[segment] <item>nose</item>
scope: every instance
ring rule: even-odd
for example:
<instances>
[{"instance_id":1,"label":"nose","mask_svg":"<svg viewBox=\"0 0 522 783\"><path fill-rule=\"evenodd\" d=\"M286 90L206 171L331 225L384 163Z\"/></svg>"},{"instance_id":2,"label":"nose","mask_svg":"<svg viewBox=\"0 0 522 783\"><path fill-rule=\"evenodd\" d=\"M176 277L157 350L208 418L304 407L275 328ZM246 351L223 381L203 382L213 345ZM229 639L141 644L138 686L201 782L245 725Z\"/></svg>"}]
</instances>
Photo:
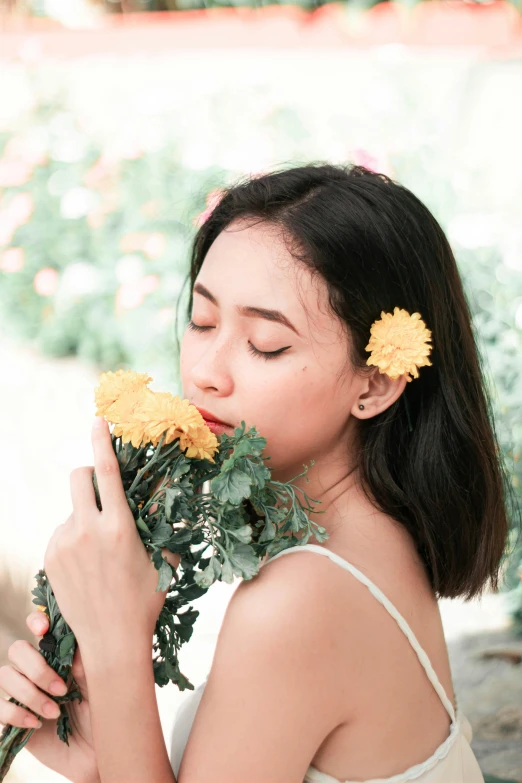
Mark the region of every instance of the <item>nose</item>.
<instances>
[{"instance_id":1,"label":"nose","mask_svg":"<svg viewBox=\"0 0 522 783\"><path fill-rule=\"evenodd\" d=\"M231 394L234 386L232 376L226 360L225 351L212 345L199 359L195 365L193 365L191 374L194 385L202 391L221 397L227 396Z\"/></svg>"}]
</instances>

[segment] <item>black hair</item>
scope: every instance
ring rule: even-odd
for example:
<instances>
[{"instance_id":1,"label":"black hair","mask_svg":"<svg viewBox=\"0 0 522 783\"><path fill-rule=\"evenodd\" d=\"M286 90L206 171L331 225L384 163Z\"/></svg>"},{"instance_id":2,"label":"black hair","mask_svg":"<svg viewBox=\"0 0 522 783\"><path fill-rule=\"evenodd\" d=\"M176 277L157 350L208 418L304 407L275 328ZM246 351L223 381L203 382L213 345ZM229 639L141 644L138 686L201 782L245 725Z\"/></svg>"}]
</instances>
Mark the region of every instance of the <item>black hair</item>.
<instances>
[{"instance_id":1,"label":"black hair","mask_svg":"<svg viewBox=\"0 0 522 783\"><path fill-rule=\"evenodd\" d=\"M232 221L253 218L281 230L294 257L326 281L331 309L347 327L351 346L350 362L355 372L376 371L366 365L370 327L383 311L392 313L395 307L419 313L432 334L431 366L420 367L418 377L407 384L398 400L378 415L360 421L359 445L356 456L362 487L373 505L407 528L424 563L436 598L477 597L487 587L498 591L499 572L508 539L509 517L507 506L510 483L496 435L493 412L483 373L469 305L452 249L441 227L427 207L408 189L387 176L356 165L338 165L316 162L243 178L223 190L222 197L195 236L191 255L189 313L192 306L192 288L212 242Z\"/></svg>"}]
</instances>

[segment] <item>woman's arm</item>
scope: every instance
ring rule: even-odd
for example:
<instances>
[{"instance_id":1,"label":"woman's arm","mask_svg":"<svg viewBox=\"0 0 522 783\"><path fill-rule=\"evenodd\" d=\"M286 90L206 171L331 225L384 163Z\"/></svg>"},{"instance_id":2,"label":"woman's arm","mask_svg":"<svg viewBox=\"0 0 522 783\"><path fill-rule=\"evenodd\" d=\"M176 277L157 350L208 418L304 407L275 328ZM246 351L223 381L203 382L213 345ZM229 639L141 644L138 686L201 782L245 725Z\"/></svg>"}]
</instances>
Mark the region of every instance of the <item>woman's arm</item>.
<instances>
[{"instance_id":1,"label":"woman's arm","mask_svg":"<svg viewBox=\"0 0 522 783\"><path fill-rule=\"evenodd\" d=\"M150 648L132 650L128 640L122 640L120 650L111 649L109 654L92 650L83 652L84 665L89 689L93 741L101 783L177 783L171 767L162 731L158 709Z\"/></svg>"},{"instance_id":2,"label":"woman's arm","mask_svg":"<svg viewBox=\"0 0 522 783\"><path fill-rule=\"evenodd\" d=\"M266 565L255 579L241 582L231 597L220 631L209 677L193 722L177 776L179 783L302 783L308 767L325 738L345 720L348 698L333 673L355 667L338 642L340 613L348 623L353 615L345 593L340 597L333 570L323 569L313 553L304 552L298 556L283 558Z\"/></svg>"}]
</instances>

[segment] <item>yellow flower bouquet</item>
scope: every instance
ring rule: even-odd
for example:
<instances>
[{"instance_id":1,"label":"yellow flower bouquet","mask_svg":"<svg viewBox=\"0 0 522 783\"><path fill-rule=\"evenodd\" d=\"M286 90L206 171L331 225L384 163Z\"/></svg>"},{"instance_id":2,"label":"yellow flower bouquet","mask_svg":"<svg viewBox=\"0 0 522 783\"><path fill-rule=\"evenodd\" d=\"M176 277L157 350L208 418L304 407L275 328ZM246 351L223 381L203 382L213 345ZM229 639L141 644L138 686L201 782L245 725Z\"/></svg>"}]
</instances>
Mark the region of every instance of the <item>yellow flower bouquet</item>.
<instances>
[{"instance_id":1,"label":"yellow flower bouquet","mask_svg":"<svg viewBox=\"0 0 522 783\"><path fill-rule=\"evenodd\" d=\"M158 571L158 590L166 591L166 597L155 628L152 653L155 682L161 687L172 681L181 690L195 688L179 669L178 651L191 638L198 611L187 605L207 592L215 581L233 582L234 576L249 580L258 573L261 560L286 548L307 543L313 534L319 543L329 538L325 528L309 520L313 501L292 482L307 473L307 468L290 482L283 483L273 480L262 453L267 443L252 426L247 432L243 421L231 437L225 433L217 438L207 426L198 409L187 401L165 392L154 392L148 387L152 379L146 374L120 370L102 374L95 392L96 414L112 424L111 439L118 462L126 497L142 541ZM40 650L46 661L68 684L68 693L62 697L53 697L62 710L57 725L58 736L67 744L72 730L66 704L82 697L70 672L77 643L75 636L61 614L45 571L37 573L33 602L49 616L49 630L40 642ZM0 782L4 778L14 758L35 731L6 725L0 736ZM179 568L175 570L162 555L163 548L180 556ZM102 510L94 471L93 481L98 507Z\"/></svg>"}]
</instances>

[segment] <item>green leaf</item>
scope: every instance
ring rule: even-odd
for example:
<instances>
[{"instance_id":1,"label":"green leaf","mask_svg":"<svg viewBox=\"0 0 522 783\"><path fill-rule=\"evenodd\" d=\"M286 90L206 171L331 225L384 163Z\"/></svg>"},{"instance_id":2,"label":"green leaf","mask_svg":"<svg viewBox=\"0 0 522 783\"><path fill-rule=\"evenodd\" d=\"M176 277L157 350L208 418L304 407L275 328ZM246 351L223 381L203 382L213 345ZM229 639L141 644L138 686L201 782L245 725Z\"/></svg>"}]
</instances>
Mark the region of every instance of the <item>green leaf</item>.
<instances>
[{"instance_id":1,"label":"green leaf","mask_svg":"<svg viewBox=\"0 0 522 783\"><path fill-rule=\"evenodd\" d=\"M243 543L249 543L252 539L252 529L250 525L246 524L239 528L229 528L227 531L229 535L235 538L239 541Z\"/></svg>"},{"instance_id":2,"label":"green leaf","mask_svg":"<svg viewBox=\"0 0 522 783\"><path fill-rule=\"evenodd\" d=\"M222 580L228 584L232 584L233 582L234 576L233 572L232 567L228 558L226 558L222 566Z\"/></svg>"},{"instance_id":3,"label":"green leaf","mask_svg":"<svg viewBox=\"0 0 522 783\"><path fill-rule=\"evenodd\" d=\"M185 474L190 470L191 464L189 460L182 454L178 459L176 464L173 470L169 474L169 479L175 479L180 477Z\"/></svg>"},{"instance_id":4,"label":"green leaf","mask_svg":"<svg viewBox=\"0 0 522 783\"><path fill-rule=\"evenodd\" d=\"M252 547L247 544L234 545L233 550L228 553L232 566L236 575L248 580L257 574L259 567L259 561Z\"/></svg>"},{"instance_id":5,"label":"green leaf","mask_svg":"<svg viewBox=\"0 0 522 783\"><path fill-rule=\"evenodd\" d=\"M165 662L165 670L166 676L170 679L174 679L179 672L179 667L175 666L172 661L167 658L166 657Z\"/></svg>"},{"instance_id":6,"label":"green leaf","mask_svg":"<svg viewBox=\"0 0 522 783\"><path fill-rule=\"evenodd\" d=\"M196 584L192 584L184 586L180 586L179 589L180 594L188 601L194 600L202 596L207 592L207 588Z\"/></svg>"},{"instance_id":7,"label":"green leaf","mask_svg":"<svg viewBox=\"0 0 522 783\"><path fill-rule=\"evenodd\" d=\"M184 612L177 615L177 619L181 625L192 626L199 615L199 611L190 608Z\"/></svg>"},{"instance_id":8,"label":"green leaf","mask_svg":"<svg viewBox=\"0 0 522 783\"><path fill-rule=\"evenodd\" d=\"M172 526L168 524L163 520L160 521L154 528L151 533L151 540L157 545L164 546L167 541L171 538L172 534Z\"/></svg>"},{"instance_id":9,"label":"green leaf","mask_svg":"<svg viewBox=\"0 0 522 783\"><path fill-rule=\"evenodd\" d=\"M211 489L217 498L223 502L228 501L234 505L238 505L242 499L249 497L251 492L251 480L246 474L237 469L233 468L232 470L221 473L211 481Z\"/></svg>"},{"instance_id":10,"label":"green leaf","mask_svg":"<svg viewBox=\"0 0 522 783\"><path fill-rule=\"evenodd\" d=\"M154 661L153 666L155 681L158 686L162 687L170 681L166 674L165 661Z\"/></svg>"},{"instance_id":11,"label":"green leaf","mask_svg":"<svg viewBox=\"0 0 522 783\"><path fill-rule=\"evenodd\" d=\"M149 528L145 522L141 517L140 515L136 520L136 524L139 530L140 530L144 533L149 536L151 536L151 532Z\"/></svg>"},{"instance_id":12,"label":"green leaf","mask_svg":"<svg viewBox=\"0 0 522 783\"><path fill-rule=\"evenodd\" d=\"M159 572L159 577L156 592L160 591L164 591L168 589L172 580L173 576L173 570L169 563L162 559L162 563Z\"/></svg>"},{"instance_id":13,"label":"green leaf","mask_svg":"<svg viewBox=\"0 0 522 783\"><path fill-rule=\"evenodd\" d=\"M73 650L75 645L75 637L74 633L70 632L65 635L60 641L58 647L57 656L61 661L65 663L64 659L68 657Z\"/></svg>"},{"instance_id":14,"label":"green leaf","mask_svg":"<svg viewBox=\"0 0 522 783\"><path fill-rule=\"evenodd\" d=\"M258 540L259 543L265 543L270 541L274 539L276 532L276 528L270 519L267 518L265 525L261 534Z\"/></svg>"},{"instance_id":15,"label":"green leaf","mask_svg":"<svg viewBox=\"0 0 522 783\"><path fill-rule=\"evenodd\" d=\"M223 463L223 470L227 470L234 466L238 459L247 456L259 456L266 444L266 439L259 436L249 438L243 437L234 448L232 453Z\"/></svg>"},{"instance_id":16,"label":"green leaf","mask_svg":"<svg viewBox=\"0 0 522 783\"><path fill-rule=\"evenodd\" d=\"M170 488L166 489L165 498L165 512L167 519L170 519L172 515L172 510L175 503L182 493L181 489L176 487L177 488Z\"/></svg>"},{"instance_id":17,"label":"green leaf","mask_svg":"<svg viewBox=\"0 0 522 783\"><path fill-rule=\"evenodd\" d=\"M185 528L178 530L172 535L172 527L171 530L171 535L165 545L169 550L173 552L177 552L177 548L182 547L187 544L191 542L193 538L193 531L188 528Z\"/></svg>"},{"instance_id":18,"label":"green leaf","mask_svg":"<svg viewBox=\"0 0 522 783\"><path fill-rule=\"evenodd\" d=\"M202 572L194 572L194 581L198 586L203 587L209 588L215 580L214 568L211 562Z\"/></svg>"}]
</instances>

